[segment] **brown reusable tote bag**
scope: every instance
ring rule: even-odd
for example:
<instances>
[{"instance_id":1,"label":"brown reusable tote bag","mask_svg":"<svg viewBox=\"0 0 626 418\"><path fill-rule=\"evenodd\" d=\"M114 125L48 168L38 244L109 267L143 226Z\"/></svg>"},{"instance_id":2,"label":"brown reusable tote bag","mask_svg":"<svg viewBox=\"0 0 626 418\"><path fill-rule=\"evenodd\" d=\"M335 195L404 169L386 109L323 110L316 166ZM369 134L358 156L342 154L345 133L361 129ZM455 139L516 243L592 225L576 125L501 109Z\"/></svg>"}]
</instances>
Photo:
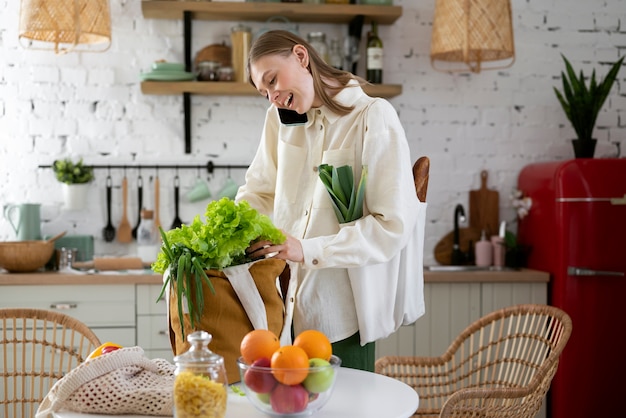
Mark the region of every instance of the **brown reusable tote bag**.
<instances>
[{"instance_id":1,"label":"brown reusable tote bag","mask_svg":"<svg viewBox=\"0 0 626 418\"><path fill-rule=\"evenodd\" d=\"M252 299L259 296L266 313L266 320L251 312L247 312L237 291L242 292L240 283L237 290L233 287L236 273L231 273L230 268L224 271L208 270L207 274L215 289L214 295L205 283L202 284L204 296L204 308L200 323L196 323L194 328L191 327L188 313L183 314L185 339L183 338L177 304L177 296L174 286L169 293L169 316L170 337L173 353L178 355L188 350L190 346L185 337L196 330L203 330L213 335L208 349L224 357L225 365L229 384L240 381L239 371L236 361L240 354L240 344L245 334L254 329L253 323L257 323L257 328L264 327L258 323L267 324L267 328L280 337L284 321L284 304L277 287L277 278L284 269L286 264L284 260L266 259L242 265L249 273L257 289L252 289L252 284L243 290L252 294Z\"/></svg>"}]
</instances>

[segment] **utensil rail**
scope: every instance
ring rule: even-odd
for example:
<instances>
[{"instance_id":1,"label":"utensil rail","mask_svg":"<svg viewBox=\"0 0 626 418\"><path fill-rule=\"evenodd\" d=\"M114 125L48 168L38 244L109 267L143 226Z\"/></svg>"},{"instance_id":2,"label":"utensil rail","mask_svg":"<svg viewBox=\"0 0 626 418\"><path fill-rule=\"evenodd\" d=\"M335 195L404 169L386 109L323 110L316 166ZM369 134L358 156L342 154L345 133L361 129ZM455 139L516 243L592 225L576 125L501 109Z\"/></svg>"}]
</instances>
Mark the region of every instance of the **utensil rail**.
<instances>
[{"instance_id":1,"label":"utensil rail","mask_svg":"<svg viewBox=\"0 0 626 418\"><path fill-rule=\"evenodd\" d=\"M211 161L209 161L205 164L102 164L84 165L96 169L121 169L125 170L130 169L136 169L140 170L145 169L154 169L158 170L163 169L173 169L177 170L192 169L205 169L211 175L215 169L247 169L249 165L233 164L215 164ZM52 165L39 165L38 168L52 168Z\"/></svg>"}]
</instances>

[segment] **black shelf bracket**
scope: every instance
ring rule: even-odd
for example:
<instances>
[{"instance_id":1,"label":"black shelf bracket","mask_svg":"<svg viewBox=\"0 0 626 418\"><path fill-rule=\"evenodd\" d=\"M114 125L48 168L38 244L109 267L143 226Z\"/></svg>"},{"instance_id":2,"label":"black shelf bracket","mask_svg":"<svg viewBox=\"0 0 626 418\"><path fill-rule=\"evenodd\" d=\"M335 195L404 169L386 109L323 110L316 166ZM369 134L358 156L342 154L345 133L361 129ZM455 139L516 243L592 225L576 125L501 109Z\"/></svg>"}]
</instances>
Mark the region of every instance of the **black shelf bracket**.
<instances>
[{"instance_id":1,"label":"black shelf bracket","mask_svg":"<svg viewBox=\"0 0 626 418\"><path fill-rule=\"evenodd\" d=\"M188 72L193 72L191 53L192 16L191 11L184 11L183 17L184 25L184 50L185 70ZM191 97L190 93L186 92L183 95L184 134L185 154L191 154Z\"/></svg>"}]
</instances>

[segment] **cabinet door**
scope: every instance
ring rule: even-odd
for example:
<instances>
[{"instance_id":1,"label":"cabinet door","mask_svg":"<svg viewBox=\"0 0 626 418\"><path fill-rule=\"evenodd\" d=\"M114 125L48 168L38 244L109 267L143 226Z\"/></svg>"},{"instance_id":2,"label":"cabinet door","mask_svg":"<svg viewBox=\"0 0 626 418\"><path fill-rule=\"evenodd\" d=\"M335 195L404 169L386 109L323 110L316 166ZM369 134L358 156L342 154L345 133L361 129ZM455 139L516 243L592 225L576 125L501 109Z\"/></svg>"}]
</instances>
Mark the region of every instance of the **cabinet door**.
<instances>
[{"instance_id":1,"label":"cabinet door","mask_svg":"<svg viewBox=\"0 0 626 418\"><path fill-rule=\"evenodd\" d=\"M91 328L122 327L135 327L135 298L134 285L61 285L39 286L1 286L0 307L34 308L58 311L70 315L80 320Z\"/></svg>"},{"instance_id":2,"label":"cabinet door","mask_svg":"<svg viewBox=\"0 0 626 418\"><path fill-rule=\"evenodd\" d=\"M426 310L424 315L413 324L401 327L398 331L385 339L377 341L376 354L377 358L385 355L436 356L442 355L455 337L472 321L480 317L480 283L425 283L424 292Z\"/></svg>"},{"instance_id":3,"label":"cabinet door","mask_svg":"<svg viewBox=\"0 0 626 418\"><path fill-rule=\"evenodd\" d=\"M162 286L160 285L137 285L137 344L143 348L146 355L151 358L164 358L172 362L173 356L168 332L167 311L167 306L164 296L157 300Z\"/></svg>"},{"instance_id":4,"label":"cabinet door","mask_svg":"<svg viewBox=\"0 0 626 418\"><path fill-rule=\"evenodd\" d=\"M482 283L482 297L481 316L489 313L501 308L518 304L532 303L543 304L547 304L547 283L526 283L521 282L517 283Z\"/></svg>"}]
</instances>

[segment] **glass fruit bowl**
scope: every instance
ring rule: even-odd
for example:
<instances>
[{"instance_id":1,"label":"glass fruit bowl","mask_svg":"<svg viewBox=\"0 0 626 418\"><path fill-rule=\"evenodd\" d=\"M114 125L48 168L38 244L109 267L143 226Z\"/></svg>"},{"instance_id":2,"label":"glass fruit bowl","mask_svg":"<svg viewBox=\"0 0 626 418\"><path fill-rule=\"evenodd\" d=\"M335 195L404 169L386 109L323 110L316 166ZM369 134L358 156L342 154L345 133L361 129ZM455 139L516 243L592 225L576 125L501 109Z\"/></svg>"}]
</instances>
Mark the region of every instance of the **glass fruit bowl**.
<instances>
[{"instance_id":1,"label":"glass fruit bowl","mask_svg":"<svg viewBox=\"0 0 626 418\"><path fill-rule=\"evenodd\" d=\"M341 359L333 354L328 362L322 359L309 359L309 369L279 369L270 367L270 360L263 358L250 365L246 364L242 357L237 360L241 378L241 386L249 401L260 411L270 416L277 417L303 417L310 416L323 407L331 397L336 379L337 371L341 364ZM292 383L302 380L300 383ZM280 383L288 382L293 384Z\"/></svg>"}]
</instances>

